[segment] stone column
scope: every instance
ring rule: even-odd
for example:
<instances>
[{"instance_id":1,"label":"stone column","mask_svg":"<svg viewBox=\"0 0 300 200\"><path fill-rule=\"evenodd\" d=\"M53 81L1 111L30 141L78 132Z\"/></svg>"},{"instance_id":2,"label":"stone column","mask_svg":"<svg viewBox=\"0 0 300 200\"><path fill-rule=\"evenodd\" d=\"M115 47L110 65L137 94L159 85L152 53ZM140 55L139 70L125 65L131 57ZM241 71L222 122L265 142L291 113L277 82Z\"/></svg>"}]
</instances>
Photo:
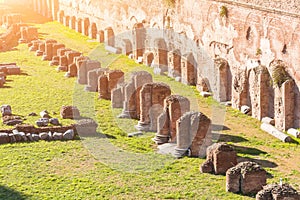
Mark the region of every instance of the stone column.
<instances>
[{"instance_id":1,"label":"stone column","mask_svg":"<svg viewBox=\"0 0 300 200\"><path fill-rule=\"evenodd\" d=\"M96 37L97 37L97 41L101 43L103 43L105 39L104 38L104 31L103 30L99 30Z\"/></svg>"},{"instance_id":2,"label":"stone column","mask_svg":"<svg viewBox=\"0 0 300 200\"><path fill-rule=\"evenodd\" d=\"M177 141L177 146L175 149L175 156L180 157L187 153L188 149L190 149L190 155L196 157L204 157L208 146L211 145L211 120L203 114L199 112L195 112L191 111L186 113L182 116L176 121Z\"/></svg>"},{"instance_id":3,"label":"stone column","mask_svg":"<svg viewBox=\"0 0 300 200\"><path fill-rule=\"evenodd\" d=\"M175 78L176 77L181 77L181 57L180 50L176 49L178 50L170 51L168 54L168 76Z\"/></svg>"},{"instance_id":4,"label":"stone column","mask_svg":"<svg viewBox=\"0 0 300 200\"><path fill-rule=\"evenodd\" d=\"M86 36L89 36L89 30L90 22L89 18L84 18L82 25L82 34Z\"/></svg>"},{"instance_id":5,"label":"stone column","mask_svg":"<svg viewBox=\"0 0 300 200\"><path fill-rule=\"evenodd\" d=\"M106 99L108 98L108 89L107 91L108 83L108 77L104 75L101 75L98 80L99 87L98 91L99 89L99 98Z\"/></svg>"},{"instance_id":6,"label":"stone column","mask_svg":"<svg viewBox=\"0 0 300 200\"><path fill-rule=\"evenodd\" d=\"M112 28L110 27L109 27L105 29L105 33L106 45L109 46L115 47L115 43L114 32Z\"/></svg>"},{"instance_id":7,"label":"stone column","mask_svg":"<svg viewBox=\"0 0 300 200\"><path fill-rule=\"evenodd\" d=\"M92 23L89 28L89 34L88 34L90 38L95 39L97 38L97 27L96 23Z\"/></svg>"},{"instance_id":8,"label":"stone column","mask_svg":"<svg viewBox=\"0 0 300 200\"><path fill-rule=\"evenodd\" d=\"M69 27L70 21L70 16L64 16L63 18L63 22L64 26Z\"/></svg>"},{"instance_id":9,"label":"stone column","mask_svg":"<svg viewBox=\"0 0 300 200\"><path fill-rule=\"evenodd\" d=\"M99 77L105 74L108 70L107 68L97 68L99 69L90 70L88 73L88 81L87 81L88 83L86 87L85 88L86 91L95 92L96 92L100 89L97 88L100 88L100 81L98 84L99 78Z\"/></svg>"},{"instance_id":10,"label":"stone column","mask_svg":"<svg viewBox=\"0 0 300 200\"><path fill-rule=\"evenodd\" d=\"M268 111L269 97L268 92L269 88L268 84L270 84L269 75L267 68L263 66L257 66L259 67L252 68L249 73L249 92L251 105L249 105L251 108L252 113L252 117L256 118L260 120L264 117L268 116Z\"/></svg>"},{"instance_id":11,"label":"stone column","mask_svg":"<svg viewBox=\"0 0 300 200\"><path fill-rule=\"evenodd\" d=\"M181 59L181 82L188 85L196 85L196 68L194 65L195 61L192 53L188 53L188 54L183 55Z\"/></svg>"},{"instance_id":12,"label":"stone column","mask_svg":"<svg viewBox=\"0 0 300 200\"><path fill-rule=\"evenodd\" d=\"M57 20L62 24L63 24L64 12L65 11L62 10L58 11L57 16Z\"/></svg>"},{"instance_id":13,"label":"stone column","mask_svg":"<svg viewBox=\"0 0 300 200\"><path fill-rule=\"evenodd\" d=\"M146 30L144 28L142 23L138 23L134 25L133 32L133 56L136 61L139 58L137 57L142 57L144 52L145 46L144 42L146 37Z\"/></svg>"},{"instance_id":14,"label":"stone column","mask_svg":"<svg viewBox=\"0 0 300 200\"><path fill-rule=\"evenodd\" d=\"M147 83L145 84L144 84L140 92L140 119L136 128L137 129L141 131L157 131L157 117L162 113L163 109L163 103L165 98L171 94L171 91L169 86L163 83Z\"/></svg>"},{"instance_id":15,"label":"stone column","mask_svg":"<svg viewBox=\"0 0 300 200\"><path fill-rule=\"evenodd\" d=\"M294 127L294 109L295 103L294 84L295 84L293 80L286 80L281 86L281 87L276 86L275 91L275 106L274 104L275 112L275 118L274 116L275 122L275 127L279 129L280 130L285 131L289 129L290 128Z\"/></svg>"},{"instance_id":16,"label":"stone column","mask_svg":"<svg viewBox=\"0 0 300 200\"><path fill-rule=\"evenodd\" d=\"M214 80L210 81L212 82L211 86L213 86L212 89L214 99L215 99L220 102L224 102L230 100L231 100L231 95L230 90L231 92L231 86L229 78L229 67L228 63L225 59L221 58L218 58L214 60L214 72L215 76ZM230 89L229 86L229 84L230 85Z\"/></svg>"},{"instance_id":17,"label":"stone column","mask_svg":"<svg viewBox=\"0 0 300 200\"><path fill-rule=\"evenodd\" d=\"M57 44L57 41L49 39L50 40L46 40L45 45L45 50L42 60L44 60L51 61L53 56L53 46L56 42Z\"/></svg>"},{"instance_id":18,"label":"stone column","mask_svg":"<svg viewBox=\"0 0 300 200\"><path fill-rule=\"evenodd\" d=\"M161 74L167 71L168 71L168 62L167 47L164 39L163 38L159 38L154 41L155 48L155 53L153 63L154 61L154 72L157 74Z\"/></svg>"},{"instance_id":19,"label":"stone column","mask_svg":"<svg viewBox=\"0 0 300 200\"><path fill-rule=\"evenodd\" d=\"M72 64L73 62L74 64L74 58L77 57L78 57L82 55L80 52L74 51L69 51L64 54L67 56L68 61L68 65Z\"/></svg>"},{"instance_id":20,"label":"stone column","mask_svg":"<svg viewBox=\"0 0 300 200\"><path fill-rule=\"evenodd\" d=\"M75 28L78 33L82 33L82 19L78 18L76 22L76 27Z\"/></svg>"},{"instance_id":21,"label":"stone column","mask_svg":"<svg viewBox=\"0 0 300 200\"><path fill-rule=\"evenodd\" d=\"M131 78L130 82L123 87L124 89L124 102L123 109L122 113L117 117L121 118L128 118L139 119L140 117L140 96L139 94L142 87L145 83L151 83L152 81L152 75L149 73L145 71L137 71L139 72L134 72L131 74Z\"/></svg>"},{"instance_id":22,"label":"stone column","mask_svg":"<svg viewBox=\"0 0 300 200\"><path fill-rule=\"evenodd\" d=\"M69 28L71 29L75 29L76 27L76 20L75 16L74 16L70 18Z\"/></svg>"}]
</instances>

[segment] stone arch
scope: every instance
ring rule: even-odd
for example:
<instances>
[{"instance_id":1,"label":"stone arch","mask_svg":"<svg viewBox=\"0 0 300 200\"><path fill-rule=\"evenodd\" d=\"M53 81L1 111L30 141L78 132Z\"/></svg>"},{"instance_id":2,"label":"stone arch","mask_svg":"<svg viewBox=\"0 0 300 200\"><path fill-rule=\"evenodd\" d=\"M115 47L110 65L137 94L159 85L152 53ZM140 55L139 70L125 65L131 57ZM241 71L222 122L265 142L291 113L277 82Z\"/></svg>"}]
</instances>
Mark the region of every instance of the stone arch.
<instances>
[{"instance_id":1,"label":"stone arch","mask_svg":"<svg viewBox=\"0 0 300 200\"><path fill-rule=\"evenodd\" d=\"M85 17L87 18L84 18L82 25L82 34L88 36L89 36L89 30L90 22L89 18Z\"/></svg>"},{"instance_id":2,"label":"stone arch","mask_svg":"<svg viewBox=\"0 0 300 200\"><path fill-rule=\"evenodd\" d=\"M63 22L64 26L69 27L69 26L70 22L69 24L70 20L70 16L66 16L63 18Z\"/></svg>"},{"instance_id":3,"label":"stone arch","mask_svg":"<svg viewBox=\"0 0 300 200\"><path fill-rule=\"evenodd\" d=\"M64 15L64 11L63 10L59 10L61 11L58 11L57 16L58 20L62 25L63 23Z\"/></svg>"},{"instance_id":4,"label":"stone arch","mask_svg":"<svg viewBox=\"0 0 300 200\"><path fill-rule=\"evenodd\" d=\"M154 22L153 24L152 22L151 28L155 28L160 29L160 25L159 27L158 23Z\"/></svg>"},{"instance_id":5,"label":"stone arch","mask_svg":"<svg viewBox=\"0 0 300 200\"><path fill-rule=\"evenodd\" d=\"M97 35L97 24L93 22L93 24L92 22L89 28L89 37L93 39L96 39Z\"/></svg>"},{"instance_id":6,"label":"stone arch","mask_svg":"<svg viewBox=\"0 0 300 200\"><path fill-rule=\"evenodd\" d=\"M190 52L191 53L184 54L181 58L181 82L188 85L196 85L197 80L196 75L197 73L196 68L196 64L195 59L192 53Z\"/></svg>"},{"instance_id":7,"label":"stone arch","mask_svg":"<svg viewBox=\"0 0 300 200\"><path fill-rule=\"evenodd\" d=\"M134 23L138 23L138 21L135 16L131 16L130 19L131 22L134 21Z\"/></svg>"},{"instance_id":8,"label":"stone arch","mask_svg":"<svg viewBox=\"0 0 300 200\"><path fill-rule=\"evenodd\" d=\"M287 27L279 20L274 18L272 18L269 23L267 30L267 38L271 39L270 40L270 46L273 53L275 53L275 58L281 59L283 58L282 51L284 47L286 44L286 33L283 27Z\"/></svg>"},{"instance_id":9,"label":"stone arch","mask_svg":"<svg viewBox=\"0 0 300 200\"><path fill-rule=\"evenodd\" d=\"M128 39L123 39L122 42L123 43L122 46L122 53L126 55L128 55L132 53L132 44L130 40Z\"/></svg>"},{"instance_id":10,"label":"stone arch","mask_svg":"<svg viewBox=\"0 0 300 200\"><path fill-rule=\"evenodd\" d=\"M102 43L105 41L104 34L105 36L104 31L105 30L99 30L97 34L97 40L98 42Z\"/></svg>"},{"instance_id":11,"label":"stone arch","mask_svg":"<svg viewBox=\"0 0 300 200\"><path fill-rule=\"evenodd\" d=\"M231 92L232 82L232 76L229 64L228 63L224 58L217 58L215 59L214 60L214 76L211 84L210 85L215 99L220 102L230 101L232 96Z\"/></svg>"},{"instance_id":12,"label":"stone arch","mask_svg":"<svg viewBox=\"0 0 300 200\"><path fill-rule=\"evenodd\" d=\"M216 18L219 18L221 22L221 19L219 15L219 9L217 5L215 4L211 4L209 7L208 12L207 10L206 21L206 25L207 27L211 27L214 31L213 22Z\"/></svg>"},{"instance_id":13,"label":"stone arch","mask_svg":"<svg viewBox=\"0 0 300 200\"><path fill-rule=\"evenodd\" d=\"M82 33L82 20L83 19L79 18L76 20L76 24L75 28L78 33Z\"/></svg>"},{"instance_id":14,"label":"stone arch","mask_svg":"<svg viewBox=\"0 0 300 200\"><path fill-rule=\"evenodd\" d=\"M255 13L251 12L250 11L246 17L241 29L238 26L236 29L238 32L238 37L233 39L233 52L235 56L238 60L242 60L245 59L245 55L253 59L253 58L257 58L256 52L260 47L260 43L262 31L261 23L262 25L262 20L261 16L260 16ZM245 52L242 55L241 52Z\"/></svg>"},{"instance_id":15,"label":"stone arch","mask_svg":"<svg viewBox=\"0 0 300 200\"><path fill-rule=\"evenodd\" d=\"M143 58L143 63L148 66L152 66L154 58L154 53L152 51L148 51L144 53Z\"/></svg>"},{"instance_id":16,"label":"stone arch","mask_svg":"<svg viewBox=\"0 0 300 200\"><path fill-rule=\"evenodd\" d=\"M115 45L114 31L113 31L112 27L107 27L107 29L106 27L104 31L105 35L104 38L106 38L106 43L109 47L110 46L114 47Z\"/></svg>"},{"instance_id":17,"label":"stone arch","mask_svg":"<svg viewBox=\"0 0 300 200\"><path fill-rule=\"evenodd\" d=\"M132 33L133 39L133 55L134 59L138 60L138 57L143 57L145 47L146 31L144 27L143 23L136 23L133 27Z\"/></svg>"},{"instance_id":18,"label":"stone arch","mask_svg":"<svg viewBox=\"0 0 300 200\"><path fill-rule=\"evenodd\" d=\"M181 53L179 49L175 49L175 50L168 52L168 76L173 77L181 77Z\"/></svg>"},{"instance_id":19,"label":"stone arch","mask_svg":"<svg viewBox=\"0 0 300 200\"><path fill-rule=\"evenodd\" d=\"M153 63L155 68L159 69L159 73L162 73L167 71L167 66L168 62L167 57L167 46L165 40L162 38L158 38L154 40L154 61Z\"/></svg>"},{"instance_id":20,"label":"stone arch","mask_svg":"<svg viewBox=\"0 0 300 200\"><path fill-rule=\"evenodd\" d=\"M76 17L74 16L73 15L70 19L69 28L74 29L76 28Z\"/></svg>"}]
</instances>

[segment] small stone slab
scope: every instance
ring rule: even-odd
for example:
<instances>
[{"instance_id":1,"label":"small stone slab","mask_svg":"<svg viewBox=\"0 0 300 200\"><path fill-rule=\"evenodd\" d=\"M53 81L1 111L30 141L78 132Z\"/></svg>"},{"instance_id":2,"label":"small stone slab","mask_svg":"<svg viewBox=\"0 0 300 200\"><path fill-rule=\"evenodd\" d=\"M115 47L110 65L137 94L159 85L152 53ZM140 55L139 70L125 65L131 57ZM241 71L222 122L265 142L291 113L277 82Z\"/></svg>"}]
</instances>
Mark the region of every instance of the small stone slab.
<instances>
[{"instance_id":1,"label":"small stone slab","mask_svg":"<svg viewBox=\"0 0 300 200\"><path fill-rule=\"evenodd\" d=\"M128 133L128 137L134 137L141 136L144 134L141 132L134 132L132 133Z\"/></svg>"}]
</instances>

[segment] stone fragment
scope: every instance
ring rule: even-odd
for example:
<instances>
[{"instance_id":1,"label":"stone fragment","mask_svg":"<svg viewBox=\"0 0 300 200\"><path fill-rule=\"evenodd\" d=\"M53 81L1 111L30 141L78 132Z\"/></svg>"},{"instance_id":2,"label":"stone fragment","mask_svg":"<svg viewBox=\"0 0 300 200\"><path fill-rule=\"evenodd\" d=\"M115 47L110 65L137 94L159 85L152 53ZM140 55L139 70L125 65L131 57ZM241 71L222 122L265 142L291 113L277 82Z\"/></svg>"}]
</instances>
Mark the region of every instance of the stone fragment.
<instances>
[{"instance_id":1,"label":"stone fragment","mask_svg":"<svg viewBox=\"0 0 300 200\"><path fill-rule=\"evenodd\" d=\"M274 126L275 124L275 120L269 117L263 117L261 121L263 123L269 124Z\"/></svg>"},{"instance_id":2,"label":"stone fragment","mask_svg":"<svg viewBox=\"0 0 300 200\"><path fill-rule=\"evenodd\" d=\"M212 93L208 92L200 92L200 95L205 98L208 97L212 96Z\"/></svg>"},{"instance_id":3,"label":"stone fragment","mask_svg":"<svg viewBox=\"0 0 300 200\"><path fill-rule=\"evenodd\" d=\"M3 124L10 126L13 126L18 124L22 124L23 120L18 116L9 116L7 115L3 117L2 116Z\"/></svg>"},{"instance_id":4,"label":"stone fragment","mask_svg":"<svg viewBox=\"0 0 300 200\"><path fill-rule=\"evenodd\" d=\"M26 136L29 142L30 140L30 142L34 141L32 136L31 133L27 133Z\"/></svg>"},{"instance_id":5,"label":"stone fragment","mask_svg":"<svg viewBox=\"0 0 300 200\"><path fill-rule=\"evenodd\" d=\"M38 134L32 134L33 141L39 141L40 139L40 138Z\"/></svg>"},{"instance_id":6,"label":"stone fragment","mask_svg":"<svg viewBox=\"0 0 300 200\"><path fill-rule=\"evenodd\" d=\"M59 120L56 118L52 118L49 120L50 124L55 125L60 125Z\"/></svg>"},{"instance_id":7,"label":"stone fragment","mask_svg":"<svg viewBox=\"0 0 300 200\"><path fill-rule=\"evenodd\" d=\"M41 132L43 133L39 133L39 138L42 140L48 140L49 135L48 134L47 132Z\"/></svg>"},{"instance_id":8,"label":"stone fragment","mask_svg":"<svg viewBox=\"0 0 300 200\"><path fill-rule=\"evenodd\" d=\"M49 120L48 118L40 118L40 119L36 121L36 125L39 127L43 127L48 126Z\"/></svg>"},{"instance_id":9,"label":"stone fragment","mask_svg":"<svg viewBox=\"0 0 300 200\"><path fill-rule=\"evenodd\" d=\"M237 155L233 148L229 145L224 143L215 143L207 148L206 157L207 155L206 161L201 165L200 170L203 173L224 174L225 174L228 169L236 165L237 163Z\"/></svg>"},{"instance_id":10,"label":"stone fragment","mask_svg":"<svg viewBox=\"0 0 300 200\"><path fill-rule=\"evenodd\" d=\"M16 142L21 142L23 138L22 139L22 135L18 132L14 133L13 134L15 138Z\"/></svg>"},{"instance_id":11,"label":"stone fragment","mask_svg":"<svg viewBox=\"0 0 300 200\"><path fill-rule=\"evenodd\" d=\"M41 119L42 118L49 118L47 119L51 118L48 111L46 110L44 110L40 112Z\"/></svg>"},{"instance_id":12,"label":"stone fragment","mask_svg":"<svg viewBox=\"0 0 300 200\"><path fill-rule=\"evenodd\" d=\"M284 142L291 142L294 140L291 137L280 131L273 126L269 124L263 123L261 125L261 129L266 132L270 134Z\"/></svg>"},{"instance_id":13,"label":"stone fragment","mask_svg":"<svg viewBox=\"0 0 300 200\"><path fill-rule=\"evenodd\" d=\"M28 140L25 133L23 132L19 132L20 136L22 137L22 141L27 142L25 141L29 141Z\"/></svg>"},{"instance_id":14,"label":"stone fragment","mask_svg":"<svg viewBox=\"0 0 300 200\"><path fill-rule=\"evenodd\" d=\"M32 112L27 115L29 116L39 116L34 112Z\"/></svg>"},{"instance_id":15,"label":"stone fragment","mask_svg":"<svg viewBox=\"0 0 300 200\"><path fill-rule=\"evenodd\" d=\"M141 136L144 134L141 132L134 132L132 133L128 133L128 137L136 137Z\"/></svg>"},{"instance_id":16,"label":"stone fragment","mask_svg":"<svg viewBox=\"0 0 300 200\"><path fill-rule=\"evenodd\" d=\"M284 183L285 184L270 184L263 187L263 189L256 194L256 200L298 200L300 199L300 195L299 194L293 187L288 184Z\"/></svg>"},{"instance_id":17,"label":"stone fragment","mask_svg":"<svg viewBox=\"0 0 300 200\"><path fill-rule=\"evenodd\" d=\"M240 163L234 167L230 168L226 173L226 191L230 192L237 193L241 192L243 194L254 194L261 190L266 183L267 176L267 172L259 165L256 163L247 161L245 162Z\"/></svg>"},{"instance_id":18,"label":"stone fragment","mask_svg":"<svg viewBox=\"0 0 300 200\"><path fill-rule=\"evenodd\" d=\"M9 133L8 135L10 140L10 143L15 143L16 141L16 139L13 133Z\"/></svg>"},{"instance_id":19,"label":"stone fragment","mask_svg":"<svg viewBox=\"0 0 300 200\"><path fill-rule=\"evenodd\" d=\"M296 129L292 128L288 129L287 133L297 138L300 138L300 131Z\"/></svg>"},{"instance_id":20,"label":"stone fragment","mask_svg":"<svg viewBox=\"0 0 300 200\"><path fill-rule=\"evenodd\" d=\"M2 105L1 108L1 112L2 116L3 116L10 115L8 116L12 115L12 110L10 105Z\"/></svg>"},{"instance_id":21,"label":"stone fragment","mask_svg":"<svg viewBox=\"0 0 300 200\"><path fill-rule=\"evenodd\" d=\"M63 139L68 140L72 140L74 137L74 132L71 128L70 130L67 130L63 135Z\"/></svg>"},{"instance_id":22,"label":"stone fragment","mask_svg":"<svg viewBox=\"0 0 300 200\"><path fill-rule=\"evenodd\" d=\"M48 134L48 140L51 141L53 139L51 131L49 131Z\"/></svg>"},{"instance_id":23,"label":"stone fragment","mask_svg":"<svg viewBox=\"0 0 300 200\"><path fill-rule=\"evenodd\" d=\"M245 105L241 106L241 112L244 114L249 114L250 116L251 112L251 108L249 106Z\"/></svg>"},{"instance_id":24,"label":"stone fragment","mask_svg":"<svg viewBox=\"0 0 300 200\"><path fill-rule=\"evenodd\" d=\"M75 119L80 117L80 113L77 107L75 106L62 106L61 111L60 109L60 114L63 119Z\"/></svg>"},{"instance_id":25,"label":"stone fragment","mask_svg":"<svg viewBox=\"0 0 300 200\"><path fill-rule=\"evenodd\" d=\"M79 136L83 136L94 135L97 131L98 124L92 119L81 119L80 121L79 119L75 125L75 129Z\"/></svg>"},{"instance_id":26,"label":"stone fragment","mask_svg":"<svg viewBox=\"0 0 300 200\"><path fill-rule=\"evenodd\" d=\"M0 133L0 144L5 144L10 142L10 139L8 133Z\"/></svg>"},{"instance_id":27,"label":"stone fragment","mask_svg":"<svg viewBox=\"0 0 300 200\"><path fill-rule=\"evenodd\" d=\"M62 140L63 138L63 134L62 133L54 132L53 135L53 140Z\"/></svg>"}]
</instances>

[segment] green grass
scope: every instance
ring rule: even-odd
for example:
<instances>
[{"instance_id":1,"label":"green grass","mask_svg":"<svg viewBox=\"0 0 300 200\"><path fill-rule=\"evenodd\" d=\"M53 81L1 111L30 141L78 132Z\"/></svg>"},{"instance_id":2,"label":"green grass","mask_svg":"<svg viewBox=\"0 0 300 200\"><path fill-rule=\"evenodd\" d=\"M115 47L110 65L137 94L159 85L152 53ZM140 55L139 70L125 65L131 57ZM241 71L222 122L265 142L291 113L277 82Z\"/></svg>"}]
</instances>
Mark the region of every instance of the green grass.
<instances>
[{"instance_id":1,"label":"green grass","mask_svg":"<svg viewBox=\"0 0 300 200\"><path fill-rule=\"evenodd\" d=\"M126 137L127 133L135 131L133 127L137 122L136 120L120 119L115 118L122 109L111 109L110 101L98 99L96 93L83 92L84 86L76 84L75 78L65 78L63 73L57 72L39 57L35 57L25 45L19 45L16 51L0 53L0 62L16 62L21 66L24 75L16 76L9 76L5 88L0 89L0 104L11 104L14 114L26 116L26 123L34 123L37 117L27 117L30 112L38 113L42 110L46 109L65 124L73 123L73 121L60 119L59 110L62 105L74 104L79 107L83 116L92 117L99 123L98 134L90 137L84 137L80 140L64 142L42 142L0 145L0 199L168 199L252 199L249 197L225 192L225 176L219 176L199 173L199 165L205 160L197 158L186 158L175 160L169 157L157 155L155 151L156 147L151 140L155 133L148 133L140 137L130 138ZM180 94L187 97L192 101L191 106L193 110L200 110L209 116L213 116L226 109L225 125L230 129L222 132L220 139L235 145L239 156L244 158L255 159L263 163L266 169L273 176L267 182L277 182L281 176L299 190L300 170L300 165L296 162L299 158L298 144L284 144L265 133L259 130L260 122L233 109L220 106L211 98L204 99L200 97L195 88L183 85L166 76L153 75L155 81L167 82L171 86L173 94ZM152 69L135 63L124 56L108 54L104 51L104 47L77 33L55 22L38 25L43 38L53 38L63 43L68 47L78 50L91 57L104 61L103 66L108 66L112 69L121 69L126 73L139 69L146 70L152 73ZM0 129L8 127L0 125Z\"/></svg>"}]
</instances>

